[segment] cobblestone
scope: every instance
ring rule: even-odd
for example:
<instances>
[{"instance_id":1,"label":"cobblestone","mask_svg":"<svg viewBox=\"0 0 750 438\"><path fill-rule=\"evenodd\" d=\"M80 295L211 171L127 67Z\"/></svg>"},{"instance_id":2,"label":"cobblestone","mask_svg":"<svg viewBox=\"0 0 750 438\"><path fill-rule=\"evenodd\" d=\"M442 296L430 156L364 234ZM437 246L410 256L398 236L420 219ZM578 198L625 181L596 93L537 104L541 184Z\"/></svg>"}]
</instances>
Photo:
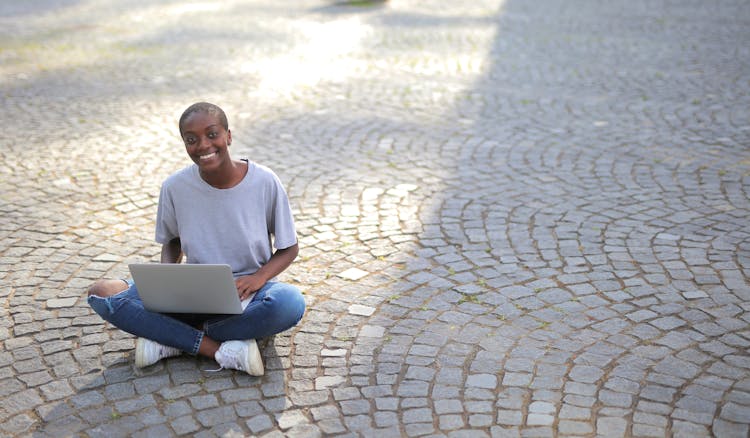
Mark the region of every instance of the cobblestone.
<instances>
[{"instance_id":1,"label":"cobblestone","mask_svg":"<svg viewBox=\"0 0 750 438\"><path fill-rule=\"evenodd\" d=\"M336 3L313 0L199 3L107 0L99 2L1 2L0 92L14 128L0 132L0 301L0 434L52 436L425 436L747 436L750 425L749 355L750 291L750 130L748 9L743 1L669 3L630 2L483 0L468 2L401 1ZM206 373L208 362L184 355L141 370L133 369L133 338L104 323L86 304L84 288L98 277L127 277L129 263L159 259L152 232L160 182L187 163L174 124L183 107L203 99L222 104L230 117L235 157L247 157L274 168L288 190L299 233L301 256L282 278L304 289L309 308L300 325L264 344L267 374L259 379L233 372Z\"/></svg>"}]
</instances>

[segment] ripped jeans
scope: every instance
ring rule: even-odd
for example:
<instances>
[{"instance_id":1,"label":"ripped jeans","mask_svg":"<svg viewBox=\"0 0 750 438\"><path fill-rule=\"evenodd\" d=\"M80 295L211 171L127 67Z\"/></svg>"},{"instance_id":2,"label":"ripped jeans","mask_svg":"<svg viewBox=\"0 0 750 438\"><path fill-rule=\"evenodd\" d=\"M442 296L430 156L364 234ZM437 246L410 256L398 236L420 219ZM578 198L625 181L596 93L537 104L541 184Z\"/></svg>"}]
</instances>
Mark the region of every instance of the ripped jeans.
<instances>
[{"instance_id":1,"label":"ripped jeans","mask_svg":"<svg viewBox=\"0 0 750 438\"><path fill-rule=\"evenodd\" d=\"M230 340L256 339L266 337L286 330L297 324L304 314L305 308L304 298L298 289L291 285L279 282L269 282L257 292L241 315L232 315L163 314L146 310L132 281L127 281L129 288L110 297L88 296L88 303L101 317L123 331L167 345L195 355L204 335L218 342Z\"/></svg>"}]
</instances>

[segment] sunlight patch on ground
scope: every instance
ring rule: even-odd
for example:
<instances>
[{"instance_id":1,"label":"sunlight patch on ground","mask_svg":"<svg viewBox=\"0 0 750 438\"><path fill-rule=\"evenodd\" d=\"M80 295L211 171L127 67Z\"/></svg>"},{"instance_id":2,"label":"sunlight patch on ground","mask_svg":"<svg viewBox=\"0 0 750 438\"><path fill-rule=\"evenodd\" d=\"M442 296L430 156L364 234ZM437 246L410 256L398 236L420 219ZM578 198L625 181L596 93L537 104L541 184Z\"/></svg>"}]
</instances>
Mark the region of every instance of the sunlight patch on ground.
<instances>
[{"instance_id":1,"label":"sunlight patch on ground","mask_svg":"<svg viewBox=\"0 0 750 438\"><path fill-rule=\"evenodd\" d=\"M362 41L371 31L371 27L361 22L359 16L324 23L306 20L295 23L304 42L285 53L267 60L249 60L240 66L241 72L258 75L259 84L252 95L263 96L286 95L299 88L312 87L322 81L342 81L350 77L362 64L355 55L359 51Z\"/></svg>"},{"instance_id":2,"label":"sunlight patch on ground","mask_svg":"<svg viewBox=\"0 0 750 438\"><path fill-rule=\"evenodd\" d=\"M179 15L187 13L202 12L209 12L216 11L224 7L221 2L203 2L201 3L191 3L174 5L168 8L167 13L170 14Z\"/></svg>"}]
</instances>

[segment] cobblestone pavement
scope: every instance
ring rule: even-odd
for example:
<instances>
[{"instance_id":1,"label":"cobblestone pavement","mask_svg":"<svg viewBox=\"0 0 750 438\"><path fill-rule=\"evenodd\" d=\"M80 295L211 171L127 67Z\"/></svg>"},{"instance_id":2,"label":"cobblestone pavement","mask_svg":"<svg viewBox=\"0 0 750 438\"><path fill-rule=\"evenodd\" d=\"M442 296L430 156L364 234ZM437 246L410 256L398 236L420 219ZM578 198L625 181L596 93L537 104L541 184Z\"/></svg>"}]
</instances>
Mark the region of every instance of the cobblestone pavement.
<instances>
[{"instance_id":1,"label":"cobblestone pavement","mask_svg":"<svg viewBox=\"0 0 750 438\"><path fill-rule=\"evenodd\" d=\"M452 2L393 0L385 4L337 4L320 0L191 2L130 0L0 2L0 87L4 117L0 143L0 434L11 436L332 436L693 436L748 437L750 414L750 11L745 0L696 1L480 0ZM142 370L133 369L133 338L103 323L85 304L84 288L97 278L127 276L127 263L158 259L152 228L160 182L188 162L176 132L176 117L197 99L220 103L229 113L236 156L247 156L275 169L286 184L295 210L301 243L301 257L283 277L304 289L310 308L298 327L264 342L267 375L257 379L232 371L208 373L214 362L183 355Z\"/></svg>"}]
</instances>

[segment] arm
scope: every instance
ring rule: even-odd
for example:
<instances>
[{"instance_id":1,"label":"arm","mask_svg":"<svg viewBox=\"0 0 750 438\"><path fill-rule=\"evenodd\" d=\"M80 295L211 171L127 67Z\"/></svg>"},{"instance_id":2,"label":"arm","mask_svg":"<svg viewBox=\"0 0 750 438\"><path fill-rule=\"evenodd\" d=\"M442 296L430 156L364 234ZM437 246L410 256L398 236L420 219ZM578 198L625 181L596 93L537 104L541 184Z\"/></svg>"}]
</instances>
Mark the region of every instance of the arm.
<instances>
[{"instance_id":1,"label":"arm","mask_svg":"<svg viewBox=\"0 0 750 438\"><path fill-rule=\"evenodd\" d=\"M174 238L166 244L162 245L161 256L161 263L180 263L182 259L183 254L181 250L181 243L179 238Z\"/></svg>"},{"instance_id":2,"label":"arm","mask_svg":"<svg viewBox=\"0 0 750 438\"><path fill-rule=\"evenodd\" d=\"M293 246L275 251L268 263L263 266L255 273L247 276L238 277L235 281L241 299L246 299L251 293L255 292L264 286L268 281L281 273L291 264L298 254L299 250L298 243Z\"/></svg>"}]
</instances>

